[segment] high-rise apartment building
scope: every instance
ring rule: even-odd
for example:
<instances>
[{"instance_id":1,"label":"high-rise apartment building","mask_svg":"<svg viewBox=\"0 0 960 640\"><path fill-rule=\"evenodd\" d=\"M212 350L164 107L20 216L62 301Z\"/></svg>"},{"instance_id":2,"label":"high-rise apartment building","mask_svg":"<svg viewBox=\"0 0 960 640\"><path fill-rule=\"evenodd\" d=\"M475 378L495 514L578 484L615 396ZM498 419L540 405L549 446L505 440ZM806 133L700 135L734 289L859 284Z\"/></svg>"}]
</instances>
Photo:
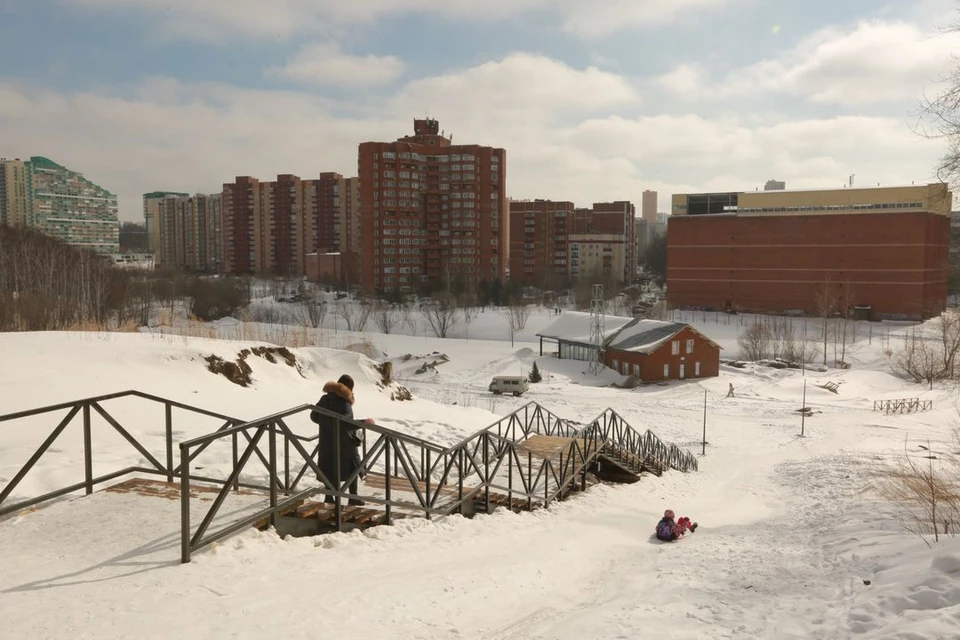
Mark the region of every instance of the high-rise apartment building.
<instances>
[{"instance_id":1,"label":"high-rise apartment building","mask_svg":"<svg viewBox=\"0 0 960 640\"><path fill-rule=\"evenodd\" d=\"M26 164L19 159L9 160L0 158L0 225L21 226L28 226L30 219L32 196L31 186Z\"/></svg>"},{"instance_id":2,"label":"high-rise apartment building","mask_svg":"<svg viewBox=\"0 0 960 640\"><path fill-rule=\"evenodd\" d=\"M569 256L568 237L575 224L575 207L572 202L543 200L529 201L511 200L509 204L510 237L509 254L510 280L544 289L558 289L569 281Z\"/></svg>"},{"instance_id":3,"label":"high-rise apartment building","mask_svg":"<svg viewBox=\"0 0 960 640\"><path fill-rule=\"evenodd\" d=\"M359 177L344 178L341 189L339 218L340 222L338 251L358 255L361 251L360 183Z\"/></svg>"},{"instance_id":4,"label":"high-rise apartment building","mask_svg":"<svg viewBox=\"0 0 960 640\"><path fill-rule=\"evenodd\" d=\"M118 204L116 195L93 183L80 174L43 157L31 157L29 163L25 163L30 182L32 203L27 225L69 244L90 249L99 253L117 253L119 249L119 231Z\"/></svg>"},{"instance_id":5,"label":"high-rise apartment building","mask_svg":"<svg viewBox=\"0 0 960 640\"><path fill-rule=\"evenodd\" d=\"M655 224L658 210L658 191L645 190L642 195L641 210L641 217L651 225Z\"/></svg>"},{"instance_id":6,"label":"high-rise apartment building","mask_svg":"<svg viewBox=\"0 0 960 640\"><path fill-rule=\"evenodd\" d=\"M636 265L636 221L635 206L629 202L595 203L592 208L575 208L573 203L544 200L510 202L510 272L512 281L547 289L556 289L581 278L593 278L615 282L631 282Z\"/></svg>"},{"instance_id":7,"label":"high-rise apartment building","mask_svg":"<svg viewBox=\"0 0 960 640\"><path fill-rule=\"evenodd\" d=\"M614 262L616 269L613 274L616 278L618 273L622 283L632 283L637 265L636 242L636 212L635 207L631 202L625 201L603 203L594 203L590 220L589 232L607 237L603 242L616 257Z\"/></svg>"},{"instance_id":8,"label":"high-rise apartment building","mask_svg":"<svg viewBox=\"0 0 960 640\"><path fill-rule=\"evenodd\" d=\"M279 175L275 181L263 182L251 177L237 177L234 183L223 184L222 205L224 248L224 271L237 274L270 273L287 276L298 276L306 274L306 258L307 254L345 251L344 242L355 247L357 240L354 230L358 227L358 178L346 178L334 172L320 173L317 179L303 179L291 174Z\"/></svg>"},{"instance_id":9,"label":"high-rise apartment building","mask_svg":"<svg viewBox=\"0 0 960 640\"><path fill-rule=\"evenodd\" d=\"M414 120L414 135L401 138L394 142L366 142L359 145L361 272L361 284L366 291L396 291L409 292L461 283L467 287L477 287L479 283L506 279L509 242L509 213L506 196L506 152L502 149L476 145L456 145L440 131L438 120Z\"/></svg>"},{"instance_id":10,"label":"high-rise apartment building","mask_svg":"<svg viewBox=\"0 0 960 640\"><path fill-rule=\"evenodd\" d=\"M199 194L192 196L171 194L162 199L151 198L155 201L156 215L154 222L158 230L154 264L158 268L184 269L195 272L219 273L222 269L223 253L221 194Z\"/></svg>"},{"instance_id":11,"label":"high-rise apartment building","mask_svg":"<svg viewBox=\"0 0 960 640\"><path fill-rule=\"evenodd\" d=\"M147 237L148 251L153 252L157 252L160 245L160 229L159 222L160 208L163 201L169 197L186 197L190 194L180 192L160 191L148 193L143 195L143 205L144 221Z\"/></svg>"}]
</instances>

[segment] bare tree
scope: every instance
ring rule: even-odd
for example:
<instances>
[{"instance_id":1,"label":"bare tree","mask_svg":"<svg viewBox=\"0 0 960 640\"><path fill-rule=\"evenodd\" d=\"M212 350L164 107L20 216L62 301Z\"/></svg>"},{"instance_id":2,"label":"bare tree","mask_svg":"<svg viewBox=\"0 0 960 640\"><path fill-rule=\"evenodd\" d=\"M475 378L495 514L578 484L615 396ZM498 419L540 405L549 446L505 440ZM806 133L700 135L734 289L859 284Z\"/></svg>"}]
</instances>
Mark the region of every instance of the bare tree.
<instances>
[{"instance_id":1,"label":"bare tree","mask_svg":"<svg viewBox=\"0 0 960 640\"><path fill-rule=\"evenodd\" d=\"M373 305L372 314L375 324L382 333L386 334L390 334L398 323L398 316L396 312L389 303L382 301L376 301Z\"/></svg>"},{"instance_id":2,"label":"bare tree","mask_svg":"<svg viewBox=\"0 0 960 640\"><path fill-rule=\"evenodd\" d=\"M326 302L322 299L322 295L314 289L308 287L301 283L299 292L301 298L299 312L299 320L302 326L308 326L316 329L321 326L327 312L327 307Z\"/></svg>"},{"instance_id":3,"label":"bare tree","mask_svg":"<svg viewBox=\"0 0 960 640\"><path fill-rule=\"evenodd\" d=\"M940 181L949 185L956 186L960 180L960 66L953 68L950 74L941 79L941 91L932 98L924 97L920 104L917 124L915 128L916 133L926 138L943 140L946 145L946 149L937 166L937 175ZM960 24L955 23L946 28L946 32L957 32L960 28Z\"/></svg>"},{"instance_id":4,"label":"bare tree","mask_svg":"<svg viewBox=\"0 0 960 640\"><path fill-rule=\"evenodd\" d=\"M401 326L406 326L413 335L416 335L417 329L417 324L416 319L413 313L413 306L407 303L403 303L398 310L399 322Z\"/></svg>"},{"instance_id":5,"label":"bare tree","mask_svg":"<svg viewBox=\"0 0 960 640\"><path fill-rule=\"evenodd\" d=\"M530 306L522 303L516 303L499 312L507 320L510 332L511 347L514 345L515 334L524 329L530 314Z\"/></svg>"},{"instance_id":6,"label":"bare tree","mask_svg":"<svg viewBox=\"0 0 960 640\"><path fill-rule=\"evenodd\" d=\"M509 309L510 322L514 331L519 332L524 330L531 312L531 307L527 304L513 304Z\"/></svg>"},{"instance_id":7,"label":"bare tree","mask_svg":"<svg viewBox=\"0 0 960 640\"><path fill-rule=\"evenodd\" d=\"M348 331L353 331L357 320L358 311L353 303L347 299L341 299L336 301L334 311L335 314L343 320Z\"/></svg>"},{"instance_id":8,"label":"bare tree","mask_svg":"<svg viewBox=\"0 0 960 640\"><path fill-rule=\"evenodd\" d=\"M952 309L941 314L937 322L938 336L941 347L943 370L947 379L956 380L960 375L960 365L957 361L957 356L960 351L960 312Z\"/></svg>"},{"instance_id":9,"label":"bare tree","mask_svg":"<svg viewBox=\"0 0 960 640\"><path fill-rule=\"evenodd\" d=\"M770 329L762 319L755 318L753 324L749 325L738 337L738 345L740 358L750 361L757 361L769 357L771 351L772 341L772 334Z\"/></svg>"},{"instance_id":10,"label":"bare tree","mask_svg":"<svg viewBox=\"0 0 960 640\"><path fill-rule=\"evenodd\" d=\"M814 302L817 313L822 322L821 332L822 338L822 352L823 364L826 365L827 361L827 351L830 321L836 310L836 298L829 276L826 276L820 288L816 293Z\"/></svg>"},{"instance_id":11,"label":"bare tree","mask_svg":"<svg viewBox=\"0 0 960 640\"><path fill-rule=\"evenodd\" d=\"M928 536L932 535L934 542L938 542L941 535L955 535L957 522L960 518L960 488L957 481L958 461L954 455L944 454L941 460L932 453L929 442L925 448L927 463L917 462L907 449L906 440L904 456L894 465L881 465L875 470L871 488L899 508L906 529L917 535L929 545Z\"/></svg>"},{"instance_id":12,"label":"bare tree","mask_svg":"<svg viewBox=\"0 0 960 640\"><path fill-rule=\"evenodd\" d=\"M917 383L927 382L932 390L933 383L947 377L948 370L944 364L944 357L942 344L936 340L927 340L922 335L918 335L915 327L909 334L905 334L903 347L892 356L890 363L894 373Z\"/></svg>"},{"instance_id":13,"label":"bare tree","mask_svg":"<svg viewBox=\"0 0 960 640\"><path fill-rule=\"evenodd\" d=\"M456 324L457 318L459 311L450 296L444 294L437 297L430 303L424 305L421 309L421 313L426 320L434 334L438 337L442 338L446 338L448 333Z\"/></svg>"},{"instance_id":14,"label":"bare tree","mask_svg":"<svg viewBox=\"0 0 960 640\"><path fill-rule=\"evenodd\" d=\"M371 300L366 299L356 302L352 302L348 299L341 299L336 302L334 313L343 320L348 331L356 331L360 332L364 331L371 314L373 307Z\"/></svg>"}]
</instances>

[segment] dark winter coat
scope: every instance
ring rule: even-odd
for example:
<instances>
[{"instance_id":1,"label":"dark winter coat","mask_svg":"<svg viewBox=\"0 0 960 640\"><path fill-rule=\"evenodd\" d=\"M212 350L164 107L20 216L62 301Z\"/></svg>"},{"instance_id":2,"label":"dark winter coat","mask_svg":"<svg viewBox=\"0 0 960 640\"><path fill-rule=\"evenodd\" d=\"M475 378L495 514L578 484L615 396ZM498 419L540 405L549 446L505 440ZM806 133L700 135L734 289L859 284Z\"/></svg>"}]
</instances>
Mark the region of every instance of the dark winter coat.
<instances>
[{"instance_id":1,"label":"dark winter coat","mask_svg":"<svg viewBox=\"0 0 960 640\"><path fill-rule=\"evenodd\" d=\"M361 465L359 450L362 440L358 432L359 428L351 422L313 411L310 419L319 425L319 457L318 464L321 470L331 482L337 483L337 464L339 459L339 478L341 482ZM353 392L342 383L330 381L323 386L324 394L316 405L328 411L339 414L352 422L354 418L352 407L354 400ZM339 431L339 447L336 439Z\"/></svg>"}]
</instances>

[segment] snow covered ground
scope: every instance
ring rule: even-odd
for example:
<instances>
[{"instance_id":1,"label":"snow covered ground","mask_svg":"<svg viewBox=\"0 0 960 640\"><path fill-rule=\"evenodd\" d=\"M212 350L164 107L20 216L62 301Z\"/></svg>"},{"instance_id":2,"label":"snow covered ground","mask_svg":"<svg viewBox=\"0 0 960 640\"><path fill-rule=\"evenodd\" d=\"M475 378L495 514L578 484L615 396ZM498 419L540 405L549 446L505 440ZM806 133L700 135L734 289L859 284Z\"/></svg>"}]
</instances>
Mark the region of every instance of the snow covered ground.
<instances>
[{"instance_id":1,"label":"snow covered ground","mask_svg":"<svg viewBox=\"0 0 960 640\"><path fill-rule=\"evenodd\" d=\"M536 312L511 345L507 320L489 310L445 340L425 336L422 326L406 331L414 335L352 334L332 325L309 339L330 347L295 347L302 371L252 356L253 384L245 389L207 371L203 358L214 354L230 360L243 348L265 344L274 328L257 327L261 340L220 340L155 333L125 334L40 333L0 334L0 414L131 388L249 419L319 398L322 383L347 371L357 380L357 416L447 445L533 399L563 417L585 422L611 406L628 421L699 453L706 393L708 447L697 474L670 473L629 486L605 485L541 512L446 519L438 524L414 519L361 532L293 539L251 529L196 555L191 565L178 565L179 503L104 494L67 500L1 521L0 617L5 638L260 638L264 637L399 638L883 638L960 638L960 542L950 537L931 547L904 530L893 507L862 491L875 458L894 458L919 442L941 451L949 447L957 414L955 389L912 386L889 375L884 350L896 347L902 325L862 325L850 369L821 372L723 367L720 377L625 390L608 386L621 378L611 371L599 382L588 377L585 364L540 357L536 331L556 317ZM65 435L26 478L14 497L25 498L83 478L79 435ZM57 423L49 419L0 424L0 491ZM122 420L152 451L162 446L163 411L137 413L139 405L115 401ZM649 536L660 514L668 507L701 523L697 532L674 546L651 543ZM688 313L685 319L725 347L724 357L735 357L740 318ZM527 373L536 360L545 378L520 399L486 393L491 375ZM901 397L933 399L934 411L893 417L872 412L873 401ZM369 358L394 360L399 381L415 393L413 402L392 402ZM138 463L137 452L117 437L96 449L96 470ZM178 439L204 434L220 425L216 420L178 420ZM253 330L225 321L205 328L210 335L250 336ZM800 437L803 384L810 415ZM840 383L838 395L815 386L829 380ZM724 397L732 381L737 397Z\"/></svg>"}]
</instances>

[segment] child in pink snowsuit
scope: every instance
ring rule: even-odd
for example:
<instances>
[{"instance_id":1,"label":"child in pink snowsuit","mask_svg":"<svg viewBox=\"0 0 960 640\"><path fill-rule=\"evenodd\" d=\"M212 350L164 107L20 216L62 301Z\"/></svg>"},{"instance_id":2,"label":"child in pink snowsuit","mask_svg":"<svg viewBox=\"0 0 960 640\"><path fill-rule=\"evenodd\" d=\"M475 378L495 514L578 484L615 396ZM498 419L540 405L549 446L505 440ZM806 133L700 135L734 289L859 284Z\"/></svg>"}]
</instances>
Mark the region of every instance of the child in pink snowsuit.
<instances>
[{"instance_id":1,"label":"child in pink snowsuit","mask_svg":"<svg viewBox=\"0 0 960 640\"><path fill-rule=\"evenodd\" d=\"M687 531L694 532L697 527L697 523L693 522L687 517L681 517L675 521L675 512L669 509L664 512L664 517L660 520L655 529L656 537L663 541L674 541L683 536Z\"/></svg>"}]
</instances>

